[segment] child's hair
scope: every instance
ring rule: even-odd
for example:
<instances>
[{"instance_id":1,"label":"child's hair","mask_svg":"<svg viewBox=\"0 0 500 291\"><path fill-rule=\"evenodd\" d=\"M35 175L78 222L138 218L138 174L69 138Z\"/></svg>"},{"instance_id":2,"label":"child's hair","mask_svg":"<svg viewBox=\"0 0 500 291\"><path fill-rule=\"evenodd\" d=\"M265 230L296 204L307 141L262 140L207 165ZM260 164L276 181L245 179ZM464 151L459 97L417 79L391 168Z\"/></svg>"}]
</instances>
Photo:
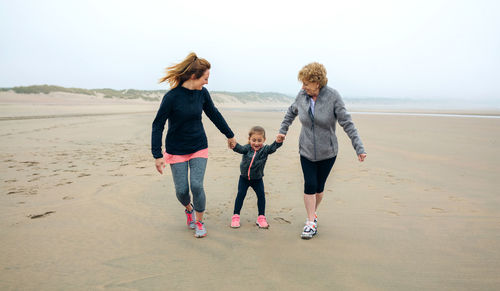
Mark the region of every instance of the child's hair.
<instances>
[{"instance_id":1,"label":"child's hair","mask_svg":"<svg viewBox=\"0 0 500 291\"><path fill-rule=\"evenodd\" d=\"M264 139L266 138L265 135L265 129L263 127L259 126L254 126L250 129L249 134L249 140L253 134L259 134L263 135Z\"/></svg>"},{"instance_id":2,"label":"child's hair","mask_svg":"<svg viewBox=\"0 0 500 291\"><path fill-rule=\"evenodd\" d=\"M166 68L166 75L159 80L159 83L167 81L172 89L182 84L186 81L190 79L193 73L197 79L201 78L205 72L210 69L211 65L208 61L202 58L198 58L196 54L192 52L181 62Z\"/></svg>"}]
</instances>

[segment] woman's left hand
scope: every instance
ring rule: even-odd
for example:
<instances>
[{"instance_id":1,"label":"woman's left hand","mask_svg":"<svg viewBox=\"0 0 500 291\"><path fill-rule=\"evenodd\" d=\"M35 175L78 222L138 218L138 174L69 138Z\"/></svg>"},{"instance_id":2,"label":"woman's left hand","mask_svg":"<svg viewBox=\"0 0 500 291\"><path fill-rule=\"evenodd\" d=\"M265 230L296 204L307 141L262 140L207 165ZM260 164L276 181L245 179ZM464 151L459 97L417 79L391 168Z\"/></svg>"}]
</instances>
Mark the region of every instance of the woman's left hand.
<instances>
[{"instance_id":1,"label":"woman's left hand","mask_svg":"<svg viewBox=\"0 0 500 291\"><path fill-rule=\"evenodd\" d=\"M233 138L230 138L227 140L228 144L228 148L233 149L236 145L236 140L233 136Z\"/></svg>"},{"instance_id":2,"label":"woman's left hand","mask_svg":"<svg viewBox=\"0 0 500 291\"><path fill-rule=\"evenodd\" d=\"M358 156L358 160L361 162L363 162L367 155L368 154L364 153L359 155Z\"/></svg>"}]
</instances>

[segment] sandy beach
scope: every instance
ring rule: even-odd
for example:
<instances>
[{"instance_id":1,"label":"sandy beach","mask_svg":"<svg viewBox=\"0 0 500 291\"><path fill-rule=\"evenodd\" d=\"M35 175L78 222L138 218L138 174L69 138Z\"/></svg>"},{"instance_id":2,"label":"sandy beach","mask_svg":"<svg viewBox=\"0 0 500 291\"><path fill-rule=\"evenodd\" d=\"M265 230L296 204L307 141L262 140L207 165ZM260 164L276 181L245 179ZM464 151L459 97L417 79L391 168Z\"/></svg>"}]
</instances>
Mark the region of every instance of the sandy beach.
<instances>
[{"instance_id":1,"label":"sandy beach","mask_svg":"<svg viewBox=\"0 0 500 291\"><path fill-rule=\"evenodd\" d=\"M0 290L191 290L195 288L208 290L500 290L500 157L497 152L500 145L500 119L427 116L352 114L368 154L367 161L359 163L348 139L340 126L336 127L341 150L326 186L324 199L318 212L319 234L310 241L300 240L300 234L306 217L302 197L303 183L298 153L299 121L295 121L284 144L267 162L264 179L267 203L268 230L258 229L255 224L257 210L255 194L250 189L242 211L242 226L238 230L229 228L237 186L241 156L226 148L226 139L207 118L204 123L209 140L209 158L205 180L207 199L206 224L209 236L197 240L186 226L183 209L176 199L170 168L162 175L156 172L150 150L151 125L158 103L105 103L100 101L70 102L64 99L41 104L16 100L0 102L0 233ZM220 108L240 143L246 142L248 129L255 124L266 128L269 144L276 134L283 116L282 112L238 111Z\"/></svg>"}]
</instances>

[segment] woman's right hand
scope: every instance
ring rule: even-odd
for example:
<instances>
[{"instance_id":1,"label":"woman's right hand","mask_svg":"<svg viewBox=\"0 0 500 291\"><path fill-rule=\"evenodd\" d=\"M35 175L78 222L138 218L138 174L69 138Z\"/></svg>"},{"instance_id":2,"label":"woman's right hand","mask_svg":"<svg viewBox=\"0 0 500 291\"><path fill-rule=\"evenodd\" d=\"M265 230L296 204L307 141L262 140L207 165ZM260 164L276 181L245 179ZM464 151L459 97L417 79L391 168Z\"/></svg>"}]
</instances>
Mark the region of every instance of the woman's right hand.
<instances>
[{"instance_id":1,"label":"woman's right hand","mask_svg":"<svg viewBox=\"0 0 500 291\"><path fill-rule=\"evenodd\" d=\"M276 140L278 143L282 143L285 139L286 135L279 133L278 135L277 133Z\"/></svg>"},{"instance_id":2,"label":"woman's right hand","mask_svg":"<svg viewBox=\"0 0 500 291\"><path fill-rule=\"evenodd\" d=\"M161 158L155 159L155 164L157 171L161 174L163 174L163 170L165 167L165 162L163 157Z\"/></svg>"}]
</instances>

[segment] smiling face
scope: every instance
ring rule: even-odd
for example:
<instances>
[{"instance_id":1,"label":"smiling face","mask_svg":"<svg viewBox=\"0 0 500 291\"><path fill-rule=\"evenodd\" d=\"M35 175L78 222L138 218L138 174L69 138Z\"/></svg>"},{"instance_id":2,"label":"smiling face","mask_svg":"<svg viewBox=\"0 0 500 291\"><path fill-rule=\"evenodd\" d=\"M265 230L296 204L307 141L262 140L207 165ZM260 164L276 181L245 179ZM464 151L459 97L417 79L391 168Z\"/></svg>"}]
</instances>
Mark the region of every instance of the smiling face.
<instances>
[{"instance_id":1,"label":"smiling face","mask_svg":"<svg viewBox=\"0 0 500 291\"><path fill-rule=\"evenodd\" d=\"M193 89L197 90L201 90L202 89L204 85L208 84L208 79L210 74L210 70L206 70L204 74L198 79L195 79L194 74L192 78L193 82Z\"/></svg>"},{"instance_id":2,"label":"smiling face","mask_svg":"<svg viewBox=\"0 0 500 291\"><path fill-rule=\"evenodd\" d=\"M266 139L265 138L263 134L259 133L253 133L249 138L249 143L254 151L256 151L260 150L263 146Z\"/></svg>"},{"instance_id":3,"label":"smiling face","mask_svg":"<svg viewBox=\"0 0 500 291\"><path fill-rule=\"evenodd\" d=\"M319 88L319 83L315 82L313 82L303 81L303 84L302 89L306 91L306 92L309 96L316 97L319 93L320 89Z\"/></svg>"}]
</instances>

